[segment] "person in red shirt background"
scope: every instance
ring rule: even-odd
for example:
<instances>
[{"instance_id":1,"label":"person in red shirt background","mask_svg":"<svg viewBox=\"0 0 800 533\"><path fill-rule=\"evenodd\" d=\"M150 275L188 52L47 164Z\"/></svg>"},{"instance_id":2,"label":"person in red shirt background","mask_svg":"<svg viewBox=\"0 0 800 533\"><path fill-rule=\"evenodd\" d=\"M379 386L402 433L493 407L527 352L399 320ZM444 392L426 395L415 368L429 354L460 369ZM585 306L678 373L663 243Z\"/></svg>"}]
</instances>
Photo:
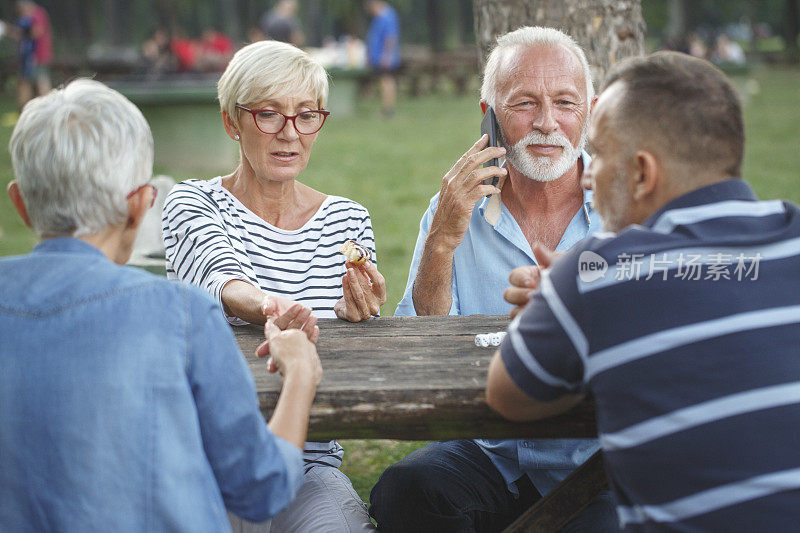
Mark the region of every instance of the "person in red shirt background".
<instances>
[{"instance_id":1,"label":"person in red shirt background","mask_svg":"<svg viewBox=\"0 0 800 533\"><path fill-rule=\"evenodd\" d=\"M17 102L20 109L31 99L37 95L42 95L50 91L52 87L49 71L49 67L53 58L52 33L49 16L46 10L31 0L20 0L15 3L18 20L9 35L20 43L20 67L19 80L17 86Z\"/></svg>"},{"instance_id":2,"label":"person in red shirt background","mask_svg":"<svg viewBox=\"0 0 800 533\"><path fill-rule=\"evenodd\" d=\"M208 28L202 32L200 42L200 56L198 59L198 69L205 71L222 71L228 63L234 52L234 45L232 40L225 34L214 29Z\"/></svg>"}]
</instances>

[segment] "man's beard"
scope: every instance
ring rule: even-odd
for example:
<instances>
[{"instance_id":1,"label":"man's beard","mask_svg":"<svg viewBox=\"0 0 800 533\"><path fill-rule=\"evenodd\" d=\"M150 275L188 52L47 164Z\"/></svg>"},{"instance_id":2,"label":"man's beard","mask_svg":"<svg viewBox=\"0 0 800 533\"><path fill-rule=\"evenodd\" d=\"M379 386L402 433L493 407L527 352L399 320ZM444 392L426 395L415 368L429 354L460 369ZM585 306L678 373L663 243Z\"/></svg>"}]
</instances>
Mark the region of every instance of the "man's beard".
<instances>
[{"instance_id":1,"label":"man's beard","mask_svg":"<svg viewBox=\"0 0 800 533\"><path fill-rule=\"evenodd\" d=\"M584 122L578 146L573 146L564 134L556 132L546 135L536 131L531 131L522 139L512 146L508 145L501 131L499 136L501 145L506 149L506 161L527 178L542 182L550 182L562 176L577 160L585 146L588 130L588 118ZM527 147L534 144L553 145L562 146L562 154L555 162L546 156L534 157L527 151Z\"/></svg>"}]
</instances>

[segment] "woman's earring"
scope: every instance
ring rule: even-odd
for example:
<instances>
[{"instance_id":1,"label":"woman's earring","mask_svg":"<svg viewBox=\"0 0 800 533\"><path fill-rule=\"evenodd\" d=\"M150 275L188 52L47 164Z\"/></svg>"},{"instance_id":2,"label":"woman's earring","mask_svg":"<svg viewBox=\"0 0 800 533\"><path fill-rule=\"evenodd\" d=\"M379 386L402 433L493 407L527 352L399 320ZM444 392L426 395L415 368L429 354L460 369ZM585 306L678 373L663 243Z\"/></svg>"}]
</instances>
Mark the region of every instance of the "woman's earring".
<instances>
[{"instance_id":1,"label":"woman's earring","mask_svg":"<svg viewBox=\"0 0 800 533\"><path fill-rule=\"evenodd\" d=\"M240 136L237 134L235 134L235 140L238 141L240 140Z\"/></svg>"}]
</instances>

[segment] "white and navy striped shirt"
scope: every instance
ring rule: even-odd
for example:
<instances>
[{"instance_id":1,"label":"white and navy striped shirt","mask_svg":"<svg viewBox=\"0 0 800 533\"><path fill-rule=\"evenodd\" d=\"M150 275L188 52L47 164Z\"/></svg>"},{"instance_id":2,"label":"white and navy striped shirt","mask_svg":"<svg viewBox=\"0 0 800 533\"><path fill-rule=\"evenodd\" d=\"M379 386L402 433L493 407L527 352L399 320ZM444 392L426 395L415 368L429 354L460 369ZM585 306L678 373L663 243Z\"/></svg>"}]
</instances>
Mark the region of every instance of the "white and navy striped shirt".
<instances>
[{"instance_id":1,"label":"white and navy striped shirt","mask_svg":"<svg viewBox=\"0 0 800 533\"><path fill-rule=\"evenodd\" d=\"M800 515L800 335L800 208L781 201L759 202L743 180L730 180L691 192L669 203L641 226L631 226L615 236L607 234L591 238L558 260L545 274L530 303L510 327L500 351L509 374L524 392L543 402L568 394L592 392L597 404L598 427L608 472L618 505L618 514L626 531L672 530L689 531L796 531Z\"/></svg>"},{"instance_id":2,"label":"white and navy striped shirt","mask_svg":"<svg viewBox=\"0 0 800 533\"><path fill-rule=\"evenodd\" d=\"M328 196L313 217L298 230L285 230L269 224L249 210L221 184L221 176L210 180L187 180L174 187L166 200L162 222L163 236L166 252L168 277L186 280L207 290L221 303L221 290L231 280L247 281L264 291L299 302L311 309L317 318L334 318L333 306L342 296L342 276L346 273L344 256L338 252L346 240L354 240L368 247L375 258L375 244L369 214L363 206L344 197ZM245 323L234 317L227 317L231 323L236 325Z\"/></svg>"},{"instance_id":3,"label":"white and navy striped shirt","mask_svg":"<svg viewBox=\"0 0 800 533\"><path fill-rule=\"evenodd\" d=\"M221 184L221 176L208 180L187 180L175 186L166 199L162 217L162 230L166 253L167 277L180 279L202 287L213 295L222 307L221 292L225 284L232 280L247 281L265 292L294 300L312 309L312 314L319 318L336 318L332 307L342 296L342 278L345 273L345 257L338 252L345 240L354 240L369 248L375 262L375 242L368 211L358 203L342 197L328 196L311 219L298 230L285 230L269 224L248 209ZM305 442L304 459L311 463L321 463L336 467L341 464L343 449L335 440L325 443ZM228 321L234 325L246 324L240 318L227 316Z\"/></svg>"}]
</instances>

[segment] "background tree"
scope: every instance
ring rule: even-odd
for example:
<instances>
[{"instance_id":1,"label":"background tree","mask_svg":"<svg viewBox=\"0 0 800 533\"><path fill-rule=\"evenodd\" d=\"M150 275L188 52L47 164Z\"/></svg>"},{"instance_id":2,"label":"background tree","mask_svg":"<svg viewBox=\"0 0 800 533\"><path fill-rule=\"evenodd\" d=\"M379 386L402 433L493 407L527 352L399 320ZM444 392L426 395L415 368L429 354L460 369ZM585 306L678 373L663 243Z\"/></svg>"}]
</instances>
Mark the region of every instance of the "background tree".
<instances>
[{"instance_id":1,"label":"background tree","mask_svg":"<svg viewBox=\"0 0 800 533\"><path fill-rule=\"evenodd\" d=\"M786 45L787 58L796 63L800 61L800 43L797 41L800 34L800 2L797 0L785 0L785 5L784 9L785 15L784 38Z\"/></svg>"},{"instance_id":2,"label":"background tree","mask_svg":"<svg viewBox=\"0 0 800 533\"><path fill-rule=\"evenodd\" d=\"M642 15L640 0L474 0L475 31L482 63L494 44L497 36L522 26L534 25L555 27L571 35L584 49L596 80L600 81L610 65L625 57L639 55L645 53L645 25Z\"/></svg>"}]
</instances>

